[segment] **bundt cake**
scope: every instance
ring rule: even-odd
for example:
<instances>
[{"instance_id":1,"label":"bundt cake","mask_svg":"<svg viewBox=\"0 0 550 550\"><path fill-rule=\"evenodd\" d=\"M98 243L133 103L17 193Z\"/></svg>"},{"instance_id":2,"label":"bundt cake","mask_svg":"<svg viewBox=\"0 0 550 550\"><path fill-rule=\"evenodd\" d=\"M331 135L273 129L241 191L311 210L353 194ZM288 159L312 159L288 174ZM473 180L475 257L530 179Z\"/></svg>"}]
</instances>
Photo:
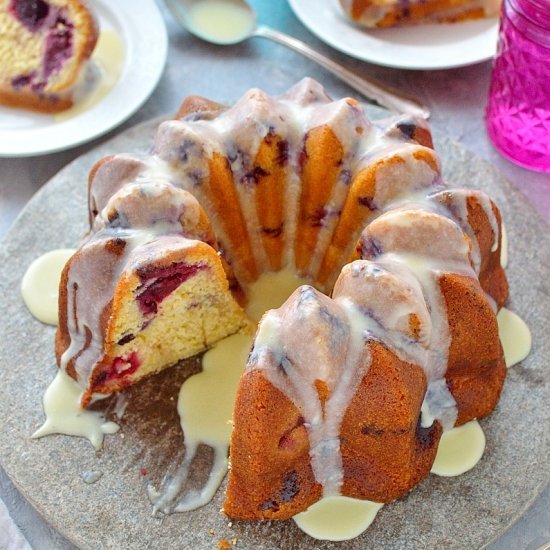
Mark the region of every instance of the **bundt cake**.
<instances>
[{"instance_id":1,"label":"bundt cake","mask_svg":"<svg viewBox=\"0 0 550 550\"><path fill-rule=\"evenodd\" d=\"M496 16L499 10L500 4L499 0L486 1L482 0L412 0L405 2L397 0L339 0L346 15L354 22L366 28L379 28L427 23L452 23L481 18Z\"/></svg>"},{"instance_id":2,"label":"bundt cake","mask_svg":"<svg viewBox=\"0 0 550 550\"><path fill-rule=\"evenodd\" d=\"M94 393L110 393L212 345L217 340L250 327L244 309L249 288L261 275L286 269L311 283L298 288L280 309L267 312L261 321L236 400L225 513L237 519L284 519L304 510L322 496L341 494L385 503L404 494L429 473L442 430L488 414L497 403L506 372L495 314L508 298L507 280L500 264L500 212L482 191L446 189L426 122L403 116L371 123L355 99L331 100L319 83L306 78L276 99L254 89L229 108L202 98L186 98L174 119L161 123L149 155L116 155L100 160L90 172L88 197L91 232L65 267L61 283L56 351L58 364L85 388L83 405L87 405Z\"/></svg>"},{"instance_id":3,"label":"bundt cake","mask_svg":"<svg viewBox=\"0 0 550 550\"><path fill-rule=\"evenodd\" d=\"M92 53L98 37L97 26L93 15L81 0L0 0L0 104L47 112L58 112L71 107L73 103L73 93L82 69Z\"/></svg>"}]
</instances>

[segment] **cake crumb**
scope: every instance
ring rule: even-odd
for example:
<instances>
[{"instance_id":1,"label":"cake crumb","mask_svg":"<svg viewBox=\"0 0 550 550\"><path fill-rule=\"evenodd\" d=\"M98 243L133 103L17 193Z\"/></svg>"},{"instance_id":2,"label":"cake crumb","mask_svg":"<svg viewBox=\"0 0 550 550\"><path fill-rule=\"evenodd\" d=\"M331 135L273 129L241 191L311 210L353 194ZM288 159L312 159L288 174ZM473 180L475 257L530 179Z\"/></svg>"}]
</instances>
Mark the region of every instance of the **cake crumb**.
<instances>
[{"instance_id":1,"label":"cake crumb","mask_svg":"<svg viewBox=\"0 0 550 550\"><path fill-rule=\"evenodd\" d=\"M234 523L230 522L226 525L230 528L232 528L233 524Z\"/></svg>"},{"instance_id":2,"label":"cake crumb","mask_svg":"<svg viewBox=\"0 0 550 550\"><path fill-rule=\"evenodd\" d=\"M208 531L208 532L210 535L214 535L215 533L215 532L211 527Z\"/></svg>"},{"instance_id":3,"label":"cake crumb","mask_svg":"<svg viewBox=\"0 0 550 550\"><path fill-rule=\"evenodd\" d=\"M237 541L238 541L237 537L233 537L231 540L233 546L236 546L237 545Z\"/></svg>"},{"instance_id":4,"label":"cake crumb","mask_svg":"<svg viewBox=\"0 0 550 550\"><path fill-rule=\"evenodd\" d=\"M231 548L231 544L225 539L223 539L218 542L217 550L228 550Z\"/></svg>"}]
</instances>

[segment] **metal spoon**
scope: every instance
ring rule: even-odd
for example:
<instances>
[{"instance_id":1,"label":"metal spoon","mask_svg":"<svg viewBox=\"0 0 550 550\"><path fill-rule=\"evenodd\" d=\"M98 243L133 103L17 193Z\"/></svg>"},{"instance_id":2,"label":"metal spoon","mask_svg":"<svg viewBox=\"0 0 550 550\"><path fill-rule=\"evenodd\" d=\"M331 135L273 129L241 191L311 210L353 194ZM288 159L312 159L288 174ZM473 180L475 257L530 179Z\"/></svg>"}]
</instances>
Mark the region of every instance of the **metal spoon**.
<instances>
[{"instance_id":1,"label":"metal spoon","mask_svg":"<svg viewBox=\"0 0 550 550\"><path fill-rule=\"evenodd\" d=\"M257 37L269 39L286 46L320 65L370 100L387 109L401 113L406 113L429 118L430 110L414 98L370 78L359 76L314 50L301 41L266 26L257 24L254 9L243 0L164 0L177 21L194 35L208 42L220 45L227 45L239 43L251 37ZM224 12L224 23L218 27L214 26L217 18L210 17L215 10L218 17L222 8Z\"/></svg>"}]
</instances>

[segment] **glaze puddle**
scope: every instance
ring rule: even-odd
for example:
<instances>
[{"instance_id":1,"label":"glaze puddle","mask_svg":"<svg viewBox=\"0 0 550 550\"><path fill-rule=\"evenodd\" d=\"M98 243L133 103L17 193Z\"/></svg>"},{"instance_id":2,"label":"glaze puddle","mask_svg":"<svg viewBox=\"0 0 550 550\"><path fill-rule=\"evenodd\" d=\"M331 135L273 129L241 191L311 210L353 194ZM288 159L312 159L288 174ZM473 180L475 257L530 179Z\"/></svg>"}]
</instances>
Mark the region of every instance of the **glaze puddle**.
<instances>
[{"instance_id":1,"label":"glaze puddle","mask_svg":"<svg viewBox=\"0 0 550 550\"><path fill-rule=\"evenodd\" d=\"M233 406L239 380L244 368L252 341L252 336L244 334L235 334L217 343L215 347L205 353L202 360L203 371L188 378L180 389L178 401L178 410L185 443L185 458L173 477L165 479L161 487L157 492L152 486L148 486L148 494L153 506L154 512L160 511L166 513L192 510L207 504L213 497L227 472L227 458L232 425ZM206 444L214 450L214 461L208 480L200 492L190 491L176 503L178 497L187 480L190 467L200 444Z\"/></svg>"},{"instance_id":2,"label":"glaze puddle","mask_svg":"<svg viewBox=\"0 0 550 550\"><path fill-rule=\"evenodd\" d=\"M476 419L461 426L453 428L444 432L441 437L438 448L435 460L430 473L445 477L452 477L460 475L472 469L479 461L482 458L485 447L486 439L483 431Z\"/></svg>"},{"instance_id":3,"label":"glaze puddle","mask_svg":"<svg viewBox=\"0 0 550 550\"><path fill-rule=\"evenodd\" d=\"M532 338L530 330L526 323L515 313L503 307L499 312L497 316L498 328L507 368L513 366L525 359L530 353L532 342Z\"/></svg>"},{"instance_id":4,"label":"glaze puddle","mask_svg":"<svg viewBox=\"0 0 550 550\"><path fill-rule=\"evenodd\" d=\"M58 307L59 285L62 271L65 264L74 253L75 249L57 249L46 253L33 261L26 271L21 284L21 293L26 306L32 315L40 321L54 326L58 324Z\"/></svg>"},{"instance_id":5,"label":"glaze puddle","mask_svg":"<svg viewBox=\"0 0 550 550\"><path fill-rule=\"evenodd\" d=\"M248 303L246 307L246 313L254 322L258 323L267 310L279 308L285 302L295 289L301 286L310 284L310 281L297 275L292 269L286 268L276 272L267 272L263 274L253 283L247 289Z\"/></svg>"},{"instance_id":6,"label":"glaze puddle","mask_svg":"<svg viewBox=\"0 0 550 550\"><path fill-rule=\"evenodd\" d=\"M293 519L300 529L310 536L318 540L339 541L350 540L362 534L372 523L383 504L364 500L355 499L343 496L331 496L323 498L311 506L305 511L295 515Z\"/></svg>"},{"instance_id":7,"label":"glaze puddle","mask_svg":"<svg viewBox=\"0 0 550 550\"><path fill-rule=\"evenodd\" d=\"M75 104L70 108L53 116L57 122L63 122L89 110L103 100L110 92L118 80L124 66L125 56L124 44L121 38L114 30L106 29L100 33L96 47L90 61L92 65L89 71L84 71L75 96Z\"/></svg>"}]
</instances>

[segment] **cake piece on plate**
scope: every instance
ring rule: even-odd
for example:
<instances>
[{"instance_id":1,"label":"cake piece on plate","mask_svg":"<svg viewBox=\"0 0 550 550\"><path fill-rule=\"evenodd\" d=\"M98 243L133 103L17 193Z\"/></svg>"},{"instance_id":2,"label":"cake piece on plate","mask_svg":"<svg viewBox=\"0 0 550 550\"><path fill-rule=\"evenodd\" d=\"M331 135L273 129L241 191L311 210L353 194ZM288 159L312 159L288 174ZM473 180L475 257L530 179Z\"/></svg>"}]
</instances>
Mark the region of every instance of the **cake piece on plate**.
<instances>
[{"instance_id":1,"label":"cake piece on plate","mask_svg":"<svg viewBox=\"0 0 550 550\"><path fill-rule=\"evenodd\" d=\"M59 112L72 106L74 93L81 74L96 45L98 34L97 24L90 10L80 0L0 0L0 104L43 112Z\"/></svg>"},{"instance_id":2,"label":"cake piece on plate","mask_svg":"<svg viewBox=\"0 0 550 550\"><path fill-rule=\"evenodd\" d=\"M474 19L496 16L499 10L500 0L410 0L406 1L396 0L339 0L345 14L356 23L367 28L388 27L427 23L452 23Z\"/></svg>"}]
</instances>

